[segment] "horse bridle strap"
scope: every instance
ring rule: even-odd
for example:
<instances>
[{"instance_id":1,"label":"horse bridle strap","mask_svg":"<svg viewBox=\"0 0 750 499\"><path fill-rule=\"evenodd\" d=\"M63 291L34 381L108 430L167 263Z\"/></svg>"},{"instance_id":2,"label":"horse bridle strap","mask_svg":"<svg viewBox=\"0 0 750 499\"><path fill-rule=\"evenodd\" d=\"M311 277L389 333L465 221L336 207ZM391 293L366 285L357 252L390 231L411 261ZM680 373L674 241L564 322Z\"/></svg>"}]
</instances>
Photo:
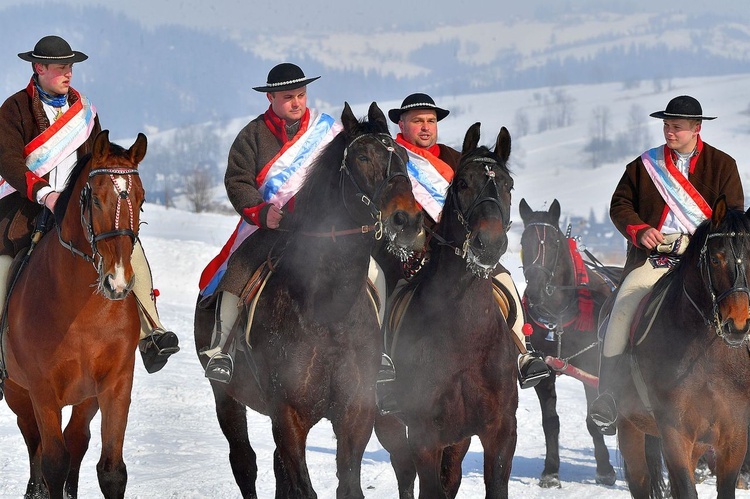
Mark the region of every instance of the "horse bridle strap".
<instances>
[{"instance_id":1,"label":"horse bridle strap","mask_svg":"<svg viewBox=\"0 0 750 499\"><path fill-rule=\"evenodd\" d=\"M330 231L323 231L317 232L303 231L299 232L303 235L311 237L330 237L335 242L337 236L341 236L362 234L366 234L375 230L379 227L375 224L372 225L362 226L358 228L349 229L336 231L334 226L332 226ZM376 238L379 239L379 238L376 234Z\"/></svg>"},{"instance_id":2,"label":"horse bridle strap","mask_svg":"<svg viewBox=\"0 0 750 499\"><path fill-rule=\"evenodd\" d=\"M80 198L81 218L82 223L87 229L87 238L91 246L91 256L75 247L72 242L64 241L61 234L61 226L57 226L58 237L60 244L73 253L96 266L96 257L99 253L97 247L97 243L105 239L121 236L129 236L134 243L138 238L133 229L134 221L134 214L132 202L129 195L132 185L132 175L139 175L139 171L135 169L117 168L101 168L92 170L89 173L87 182L81 192ZM125 176L127 180L126 190L119 190L114 225L116 229L98 234L94 233L93 224L91 189L89 180L98 175L108 175L117 189L117 184L115 176ZM120 206L123 201L127 204L130 224L130 228L119 229L120 215ZM88 220L84 216L84 212L88 212Z\"/></svg>"}]
</instances>

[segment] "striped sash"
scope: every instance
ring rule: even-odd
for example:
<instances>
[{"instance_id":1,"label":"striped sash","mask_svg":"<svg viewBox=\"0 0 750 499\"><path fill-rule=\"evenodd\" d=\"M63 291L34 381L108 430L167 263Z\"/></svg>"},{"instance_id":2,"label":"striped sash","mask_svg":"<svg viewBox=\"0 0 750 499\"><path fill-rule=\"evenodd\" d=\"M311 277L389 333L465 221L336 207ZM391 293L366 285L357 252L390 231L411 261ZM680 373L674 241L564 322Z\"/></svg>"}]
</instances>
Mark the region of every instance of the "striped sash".
<instances>
[{"instance_id":1,"label":"striped sash","mask_svg":"<svg viewBox=\"0 0 750 499\"><path fill-rule=\"evenodd\" d=\"M449 165L423 148L419 148L405 141L400 133L395 141L407 150L409 158L407 165L408 174L411 181L414 197L428 215L435 221L439 221L448 188L454 173Z\"/></svg>"}]
</instances>

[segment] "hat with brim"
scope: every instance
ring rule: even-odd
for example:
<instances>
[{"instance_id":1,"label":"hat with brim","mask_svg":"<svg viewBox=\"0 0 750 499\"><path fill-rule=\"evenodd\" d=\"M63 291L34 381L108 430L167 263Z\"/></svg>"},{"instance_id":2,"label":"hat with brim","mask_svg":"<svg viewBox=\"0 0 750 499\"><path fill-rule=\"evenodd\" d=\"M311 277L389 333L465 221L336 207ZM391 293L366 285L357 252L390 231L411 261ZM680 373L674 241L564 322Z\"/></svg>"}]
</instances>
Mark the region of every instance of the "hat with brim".
<instances>
[{"instance_id":1,"label":"hat with brim","mask_svg":"<svg viewBox=\"0 0 750 499\"><path fill-rule=\"evenodd\" d=\"M670 100L665 110L652 113L649 116L660 119L677 119L700 120L712 120L717 117L703 116L702 112L702 108L698 100L690 96L685 95L676 97Z\"/></svg>"},{"instance_id":2,"label":"hat with brim","mask_svg":"<svg viewBox=\"0 0 750 499\"><path fill-rule=\"evenodd\" d=\"M437 107L434 101L429 95L422 93L416 93L408 96L403 100L400 108L388 110L388 116L392 122L398 124L401 115L405 112L418 109L422 109L435 110L437 121L440 121L448 115L450 111Z\"/></svg>"},{"instance_id":3,"label":"hat with brim","mask_svg":"<svg viewBox=\"0 0 750 499\"><path fill-rule=\"evenodd\" d=\"M259 92L272 92L288 90L304 87L311 82L317 80L320 76L308 78L299 66L291 63L281 63L270 70L268 74L266 85L264 86L253 87L253 89Z\"/></svg>"},{"instance_id":4,"label":"hat with brim","mask_svg":"<svg viewBox=\"0 0 750 499\"><path fill-rule=\"evenodd\" d=\"M73 51L68 43L62 37L51 35L46 36L39 40L32 51L17 54L19 58L33 63L52 64L65 64L81 62L89 58L86 54L77 51Z\"/></svg>"}]
</instances>

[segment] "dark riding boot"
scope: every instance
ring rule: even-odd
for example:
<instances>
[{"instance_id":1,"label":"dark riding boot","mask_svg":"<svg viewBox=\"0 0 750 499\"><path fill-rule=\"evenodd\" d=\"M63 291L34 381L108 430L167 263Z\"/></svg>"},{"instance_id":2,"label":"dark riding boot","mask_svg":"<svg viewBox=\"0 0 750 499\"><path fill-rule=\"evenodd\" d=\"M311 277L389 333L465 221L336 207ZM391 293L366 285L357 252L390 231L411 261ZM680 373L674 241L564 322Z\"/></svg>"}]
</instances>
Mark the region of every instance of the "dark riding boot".
<instances>
[{"instance_id":1,"label":"dark riding boot","mask_svg":"<svg viewBox=\"0 0 750 499\"><path fill-rule=\"evenodd\" d=\"M233 359L228 353L218 352L209 359L205 369L205 377L212 380L224 383L230 383L233 373Z\"/></svg>"},{"instance_id":2,"label":"dark riding boot","mask_svg":"<svg viewBox=\"0 0 750 499\"><path fill-rule=\"evenodd\" d=\"M158 328L153 330L150 335L140 340L138 344L138 348L141 353L144 365L148 373L154 373L162 369L166 363L170 355L176 353L180 350L178 337L175 333Z\"/></svg>"},{"instance_id":3,"label":"dark riding boot","mask_svg":"<svg viewBox=\"0 0 750 499\"><path fill-rule=\"evenodd\" d=\"M376 401L379 412L382 415L392 414L399 411L394 392L396 375L395 371L395 367L392 360L387 354L383 353L381 358L381 362L376 383Z\"/></svg>"},{"instance_id":4,"label":"dark riding boot","mask_svg":"<svg viewBox=\"0 0 750 499\"><path fill-rule=\"evenodd\" d=\"M621 371L620 364L623 359L623 355L618 355L611 357L601 356L599 378L599 395L592 403L589 408L589 414L601 433L605 435L611 436L616 434L616 425L618 413L617 409L616 400L619 396L622 387L625 381L626 377Z\"/></svg>"},{"instance_id":5,"label":"dark riding boot","mask_svg":"<svg viewBox=\"0 0 750 499\"><path fill-rule=\"evenodd\" d=\"M527 346L528 353L520 354L518 358L518 378L519 384L522 389L531 388L535 386L542 380L548 377L551 373L550 369L544 361L540 352L533 351L530 346Z\"/></svg>"}]
</instances>

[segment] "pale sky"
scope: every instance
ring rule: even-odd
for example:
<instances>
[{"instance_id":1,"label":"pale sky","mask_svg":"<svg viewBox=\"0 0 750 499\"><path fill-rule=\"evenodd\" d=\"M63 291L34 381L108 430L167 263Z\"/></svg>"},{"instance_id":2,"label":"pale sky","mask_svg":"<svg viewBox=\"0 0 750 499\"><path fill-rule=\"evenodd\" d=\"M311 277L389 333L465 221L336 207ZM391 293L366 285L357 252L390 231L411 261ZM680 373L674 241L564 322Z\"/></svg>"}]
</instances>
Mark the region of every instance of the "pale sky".
<instances>
[{"instance_id":1,"label":"pale sky","mask_svg":"<svg viewBox=\"0 0 750 499\"><path fill-rule=\"evenodd\" d=\"M608 6L609 10L624 12L650 11L655 13L663 11L727 15L735 17L748 17L746 0L682 0L678 2L669 2L649 0L547 0L525 0L521 2L507 2L500 0L433 0L429 2L420 2L397 0L308 0L304 2L235 0L57 0L68 5L102 5L138 20L151 27L167 23L214 30L234 31L244 29L256 31L277 31L283 33L295 30L334 30L347 32L380 30L389 31L396 27L428 29L439 24L460 24L485 20L495 21L513 17L544 17L559 16L568 12L597 12ZM18 5L37 7L53 0L0 0L0 8Z\"/></svg>"}]
</instances>

